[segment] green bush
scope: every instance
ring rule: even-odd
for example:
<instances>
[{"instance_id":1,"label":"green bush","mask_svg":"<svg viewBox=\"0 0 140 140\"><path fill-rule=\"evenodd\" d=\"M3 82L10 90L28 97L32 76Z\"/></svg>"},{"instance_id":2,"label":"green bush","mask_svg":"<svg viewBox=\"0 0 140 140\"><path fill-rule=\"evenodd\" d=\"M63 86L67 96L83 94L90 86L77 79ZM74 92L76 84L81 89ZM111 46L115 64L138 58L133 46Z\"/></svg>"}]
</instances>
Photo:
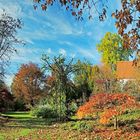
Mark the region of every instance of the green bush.
<instances>
[{"instance_id":1,"label":"green bush","mask_svg":"<svg viewBox=\"0 0 140 140\"><path fill-rule=\"evenodd\" d=\"M129 126L129 127L133 124L138 120L140 119L140 109L136 109L132 110L129 109L127 110L122 114L118 116L118 125L121 126ZM106 126L110 127L114 125L114 121L112 118L110 121Z\"/></svg>"},{"instance_id":2,"label":"green bush","mask_svg":"<svg viewBox=\"0 0 140 140\"><path fill-rule=\"evenodd\" d=\"M15 100L14 105L14 111L23 111L27 110L27 109L23 100Z\"/></svg>"},{"instance_id":3,"label":"green bush","mask_svg":"<svg viewBox=\"0 0 140 140\"><path fill-rule=\"evenodd\" d=\"M118 117L119 120L123 122L130 122L128 121L132 122L131 121L139 120L140 116L140 109L135 109L137 110L128 110L123 114Z\"/></svg>"},{"instance_id":4,"label":"green bush","mask_svg":"<svg viewBox=\"0 0 140 140\"><path fill-rule=\"evenodd\" d=\"M70 113L71 116L75 114L78 108L77 104L74 102L72 102L69 107Z\"/></svg>"},{"instance_id":5,"label":"green bush","mask_svg":"<svg viewBox=\"0 0 140 140\"><path fill-rule=\"evenodd\" d=\"M40 105L38 106L37 106L31 109L31 115L38 117L45 118L57 118L58 116L57 111L52 109L49 105Z\"/></svg>"},{"instance_id":6,"label":"green bush","mask_svg":"<svg viewBox=\"0 0 140 140\"><path fill-rule=\"evenodd\" d=\"M90 132L93 131L93 123L92 122L84 121L78 121L76 122L70 122L63 125L63 129L66 130L76 130L81 132L86 131Z\"/></svg>"}]
</instances>

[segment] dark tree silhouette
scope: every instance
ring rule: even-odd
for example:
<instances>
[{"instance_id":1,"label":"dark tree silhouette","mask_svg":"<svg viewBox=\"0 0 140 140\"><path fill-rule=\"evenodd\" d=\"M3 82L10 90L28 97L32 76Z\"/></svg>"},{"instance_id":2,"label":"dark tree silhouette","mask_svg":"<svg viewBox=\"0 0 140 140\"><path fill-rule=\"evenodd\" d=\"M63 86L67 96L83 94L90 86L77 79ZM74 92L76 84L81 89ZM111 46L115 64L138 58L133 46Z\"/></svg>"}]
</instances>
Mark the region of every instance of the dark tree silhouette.
<instances>
[{"instance_id":1,"label":"dark tree silhouette","mask_svg":"<svg viewBox=\"0 0 140 140\"><path fill-rule=\"evenodd\" d=\"M3 12L0 19L0 76L3 76L4 74L4 70L6 65L7 66L10 59L11 55L12 54L16 52L16 50L14 46L15 45L23 43L23 42L18 39L16 35L18 29L21 29L22 25L22 23L20 19L16 19L10 16L4 12Z\"/></svg>"},{"instance_id":2,"label":"dark tree silhouette","mask_svg":"<svg viewBox=\"0 0 140 140\"><path fill-rule=\"evenodd\" d=\"M7 87L3 81L1 79L0 81L0 112L6 111L7 110L12 107L13 103L13 97L11 93L9 91Z\"/></svg>"}]
</instances>

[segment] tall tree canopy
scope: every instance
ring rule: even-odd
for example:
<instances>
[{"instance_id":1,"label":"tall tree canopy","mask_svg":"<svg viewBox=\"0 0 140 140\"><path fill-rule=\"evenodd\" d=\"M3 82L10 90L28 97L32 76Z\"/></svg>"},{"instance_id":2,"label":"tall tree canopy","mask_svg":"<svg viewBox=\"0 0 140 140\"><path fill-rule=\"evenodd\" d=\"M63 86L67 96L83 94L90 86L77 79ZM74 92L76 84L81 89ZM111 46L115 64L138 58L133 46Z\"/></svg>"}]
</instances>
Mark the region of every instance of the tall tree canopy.
<instances>
[{"instance_id":1,"label":"tall tree canopy","mask_svg":"<svg viewBox=\"0 0 140 140\"><path fill-rule=\"evenodd\" d=\"M69 61L67 61L65 57L61 55L57 56L59 57L50 58L46 55L43 55L42 59L44 62L44 66L42 67L46 70L50 70L48 71L52 73L52 76L50 77L52 82L49 84L52 85L51 90L52 88L55 97L57 97L57 99L56 103L59 103L59 109L61 114L62 112L60 111L64 110L64 105L66 109L66 111L65 113L67 118L69 115L69 106L71 102L75 95L73 94L74 86L74 85L71 79L72 75L76 70L76 68L73 64L73 59L72 59ZM62 110L62 106L64 104L63 108ZM60 113L60 119L61 117L62 113L61 115ZM54 92L55 90L55 94Z\"/></svg>"},{"instance_id":2,"label":"tall tree canopy","mask_svg":"<svg viewBox=\"0 0 140 140\"><path fill-rule=\"evenodd\" d=\"M31 63L27 64L23 64L20 68L18 72L15 76L13 80L12 87L11 86L13 94L17 99L21 99L22 100L28 105L35 105L35 104L43 95L43 91L42 93L44 82L44 76L41 70L36 64Z\"/></svg>"},{"instance_id":3,"label":"tall tree canopy","mask_svg":"<svg viewBox=\"0 0 140 140\"><path fill-rule=\"evenodd\" d=\"M98 15L99 13L99 18L101 21L105 19L106 18L106 14L107 4L106 5L107 0L98 1L92 0L91 1L87 0L77 0L73 1L67 0L61 0L57 3L59 4L64 7L65 7L67 11L71 11L71 14L77 18L75 19L81 20L83 19L83 15L87 10L88 14L88 18L91 19L95 13L95 11ZM47 1L41 0L34 0L35 4L34 7L35 10L36 8L37 10L38 6L36 3L39 3L40 7L41 5L42 10L46 11L48 7L53 5L56 1L54 0L45 0ZM93 10L94 8L94 12ZM101 8L98 8L99 7Z\"/></svg>"},{"instance_id":4,"label":"tall tree canopy","mask_svg":"<svg viewBox=\"0 0 140 140\"><path fill-rule=\"evenodd\" d=\"M95 80L94 82L94 80L95 74L98 69L98 67L96 66L92 66L90 63L86 62L81 62L79 59L75 65L78 69L79 70L75 72L74 75L74 82L78 89L80 89L77 91L79 91L82 98L83 102L87 101L89 98L89 97L93 91L94 85Z\"/></svg>"},{"instance_id":5,"label":"tall tree canopy","mask_svg":"<svg viewBox=\"0 0 140 140\"><path fill-rule=\"evenodd\" d=\"M97 46L98 51L101 52L102 56L102 60L105 64L110 65L110 66L112 69L113 70L117 69L116 68L116 62L118 61L125 60L129 60L129 56L131 55L133 51L130 49L124 49L122 46L122 39L119 35L108 32L108 34L107 32L101 41Z\"/></svg>"},{"instance_id":6,"label":"tall tree canopy","mask_svg":"<svg viewBox=\"0 0 140 140\"><path fill-rule=\"evenodd\" d=\"M130 48L134 50L137 50L140 43L140 16L139 18L140 10L140 0L121 0L122 7L121 10L116 10L113 14L112 12L112 16L116 18L116 24L115 24L118 30L118 32L123 38L123 47L126 48Z\"/></svg>"},{"instance_id":7,"label":"tall tree canopy","mask_svg":"<svg viewBox=\"0 0 140 140\"><path fill-rule=\"evenodd\" d=\"M22 23L20 19L16 19L8 15L4 12L3 12L0 17L0 76L3 76L4 74L4 69L5 67L8 63L10 59L11 54L17 51L16 50L14 47L14 45L22 43L22 41L21 41L17 38L16 34L19 28L20 30L22 26Z\"/></svg>"}]
</instances>

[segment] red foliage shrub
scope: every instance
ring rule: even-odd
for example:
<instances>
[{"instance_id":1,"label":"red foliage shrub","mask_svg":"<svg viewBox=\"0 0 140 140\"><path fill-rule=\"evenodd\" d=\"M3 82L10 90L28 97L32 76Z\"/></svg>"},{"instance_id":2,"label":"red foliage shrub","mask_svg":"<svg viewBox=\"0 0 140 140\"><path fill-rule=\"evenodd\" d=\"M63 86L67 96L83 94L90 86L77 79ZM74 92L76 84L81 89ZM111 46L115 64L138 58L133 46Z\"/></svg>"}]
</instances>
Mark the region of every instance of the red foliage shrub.
<instances>
[{"instance_id":1,"label":"red foliage shrub","mask_svg":"<svg viewBox=\"0 0 140 140\"><path fill-rule=\"evenodd\" d=\"M127 109L134 108L140 105L136 102L134 97L129 95L125 93L118 93L112 94L102 93L100 94L99 94L92 96L88 102L83 105L79 107L77 114L77 115L79 119L83 118L87 116L96 116L94 115L98 113L96 112L100 112L100 122L104 124L108 122L112 117L117 116L125 112L126 110Z\"/></svg>"}]
</instances>

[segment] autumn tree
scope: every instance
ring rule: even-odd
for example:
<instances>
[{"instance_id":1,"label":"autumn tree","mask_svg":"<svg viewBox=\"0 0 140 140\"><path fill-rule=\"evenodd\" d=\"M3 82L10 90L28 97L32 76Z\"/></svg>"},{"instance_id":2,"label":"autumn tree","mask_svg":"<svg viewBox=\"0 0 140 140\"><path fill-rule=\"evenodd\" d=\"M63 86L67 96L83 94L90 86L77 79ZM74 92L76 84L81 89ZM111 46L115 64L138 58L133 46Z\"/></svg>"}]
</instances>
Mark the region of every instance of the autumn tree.
<instances>
[{"instance_id":1,"label":"autumn tree","mask_svg":"<svg viewBox=\"0 0 140 140\"><path fill-rule=\"evenodd\" d=\"M133 51L131 49L127 49L127 50L122 47L122 39L118 34L114 34L109 32L108 33L107 32L101 41L97 46L98 51L101 53L102 61L104 63L110 66L112 70L116 70L116 65L117 61L120 61L129 60L129 56L131 55Z\"/></svg>"},{"instance_id":2,"label":"autumn tree","mask_svg":"<svg viewBox=\"0 0 140 140\"><path fill-rule=\"evenodd\" d=\"M117 81L115 73L113 72L109 65L101 64L103 65L98 66L98 70L95 72L94 77L94 82L95 80L94 85L93 92L94 94L101 93L113 93L120 92L121 89L120 86L121 88L120 84L122 84L118 81Z\"/></svg>"},{"instance_id":3,"label":"autumn tree","mask_svg":"<svg viewBox=\"0 0 140 140\"><path fill-rule=\"evenodd\" d=\"M77 115L80 119L88 116L93 117L99 117L100 119L100 123L105 124L106 124L112 119L114 119L114 128L116 129L118 126L118 116L122 114L128 109L136 109L134 108L139 107L139 103L137 102L136 101L134 97L129 95L125 93L120 93L110 94L102 93L91 97L89 101L82 106L80 106L77 112Z\"/></svg>"},{"instance_id":4,"label":"autumn tree","mask_svg":"<svg viewBox=\"0 0 140 140\"><path fill-rule=\"evenodd\" d=\"M96 12L99 16L99 18L102 22L106 17L107 6L106 4L107 0L102 1L98 1L92 0L93 1L83 0L81 1L77 0L73 1L67 0L60 0L58 4L59 4L66 9L66 10L71 12L72 16L73 16L78 20L83 20L83 17L84 13L88 12L88 18L91 19L95 13ZM46 0L48 1L40 0L34 0L34 5L33 5L35 10L40 6L43 11L46 11L48 7L53 5L56 1L54 0ZM93 10L94 8L94 12ZM99 7L101 8L98 8Z\"/></svg>"},{"instance_id":5,"label":"autumn tree","mask_svg":"<svg viewBox=\"0 0 140 140\"><path fill-rule=\"evenodd\" d=\"M101 116L100 123L105 124L109 123L109 121L113 119L114 125L114 129L117 129L119 126L119 120L118 116L123 114L124 113L128 110L130 110L135 109L140 107L140 105L138 101L137 103L134 97L127 94L121 93L123 94L114 94L111 98L110 96L111 100L111 101L113 105L111 107L107 108L104 109L104 111Z\"/></svg>"},{"instance_id":6,"label":"autumn tree","mask_svg":"<svg viewBox=\"0 0 140 140\"><path fill-rule=\"evenodd\" d=\"M51 58L46 55L43 55L42 59L44 62L43 69L45 70L49 70L50 73L51 71L52 77L49 77L54 81L50 84L54 86L50 88L54 91L55 91L55 96L57 96L57 100L56 104L59 100L60 120L62 116L62 109L63 111L65 107L66 109L65 113L66 115L67 120L69 116L69 106L71 102L73 97L74 97L73 91L74 89L74 85L71 79L72 74L77 70L73 64L73 59L72 59L69 61L67 61L65 57L61 55L60 55L57 57ZM54 79L51 78L55 77L54 78ZM62 107L63 105L63 109Z\"/></svg>"},{"instance_id":7,"label":"autumn tree","mask_svg":"<svg viewBox=\"0 0 140 140\"><path fill-rule=\"evenodd\" d=\"M114 74L112 70L109 65L102 64L99 66L95 66L97 65L92 66L91 64L84 62L78 61L76 64L76 65L79 69L74 75L74 81L75 85L79 88L79 91L83 100L83 102L88 101L89 98L92 92L92 94L103 93L111 93L118 92L120 89L120 83L117 81L115 73Z\"/></svg>"},{"instance_id":8,"label":"autumn tree","mask_svg":"<svg viewBox=\"0 0 140 140\"><path fill-rule=\"evenodd\" d=\"M100 113L103 109L108 99L109 94L96 94L98 95L91 96L88 102L87 101L84 105L80 106L77 112L77 115L79 119L81 119L89 116L93 117L97 117L99 111Z\"/></svg>"},{"instance_id":9,"label":"autumn tree","mask_svg":"<svg viewBox=\"0 0 140 140\"><path fill-rule=\"evenodd\" d=\"M43 93L44 79L44 75L40 68L35 64L31 63L27 64L22 64L18 72L15 76L13 80L12 87L11 86L13 94L17 99L22 100L28 105L34 106L44 94Z\"/></svg>"},{"instance_id":10,"label":"autumn tree","mask_svg":"<svg viewBox=\"0 0 140 140\"><path fill-rule=\"evenodd\" d=\"M12 54L16 52L16 50L14 46L16 45L23 44L23 42L17 38L17 34L16 36L18 30L21 29L22 25L22 23L20 19L16 19L10 16L4 12L3 12L0 17L0 76L3 76L4 74L4 70L8 63Z\"/></svg>"},{"instance_id":11,"label":"autumn tree","mask_svg":"<svg viewBox=\"0 0 140 140\"><path fill-rule=\"evenodd\" d=\"M128 49L137 50L140 42L140 29L139 31L140 25L140 20L139 16L140 10L140 1L138 0L122 0L121 2L122 8L119 10L117 10L111 15L116 18L116 24L115 24L118 30L118 33L122 36L123 40L123 47Z\"/></svg>"},{"instance_id":12,"label":"autumn tree","mask_svg":"<svg viewBox=\"0 0 140 140\"><path fill-rule=\"evenodd\" d=\"M5 85L4 81L1 79L0 80L0 89L2 89Z\"/></svg>"},{"instance_id":13,"label":"autumn tree","mask_svg":"<svg viewBox=\"0 0 140 140\"><path fill-rule=\"evenodd\" d=\"M99 67L98 69L98 66L93 66L88 62L84 61L86 62L81 62L79 59L75 65L79 70L75 72L74 77L74 83L79 90L81 98L82 98L82 102L84 102L88 100L90 96L93 91L95 81L94 79L96 71L98 71Z\"/></svg>"},{"instance_id":14,"label":"autumn tree","mask_svg":"<svg viewBox=\"0 0 140 140\"><path fill-rule=\"evenodd\" d=\"M2 81L0 81L0 112L6 111L10 108L12 108L13 102L13 97L5 83Z\"/></svg>"}]
</instances>

